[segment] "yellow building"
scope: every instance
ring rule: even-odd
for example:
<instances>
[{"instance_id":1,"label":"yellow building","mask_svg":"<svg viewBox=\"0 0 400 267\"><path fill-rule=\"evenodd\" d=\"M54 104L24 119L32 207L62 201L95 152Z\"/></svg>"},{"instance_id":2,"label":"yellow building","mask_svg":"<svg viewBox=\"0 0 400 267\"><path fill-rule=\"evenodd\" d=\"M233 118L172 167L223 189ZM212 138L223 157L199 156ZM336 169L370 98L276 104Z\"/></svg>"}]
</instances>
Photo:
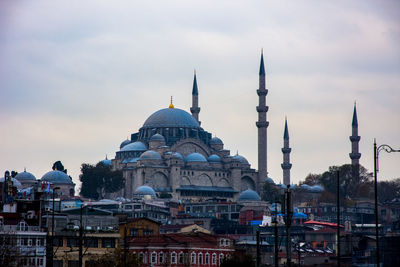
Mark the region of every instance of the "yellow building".
<instances>
[{"instance_id":1,"label":"yellow building","mask_svg":"<svg viewBox=\"0 0 400 267\"><path fill-rule=\"evenodd\" d=\"M124 232L126 228L126 236L129 237L140 237L150 235L158 235L160 232L160 223L150 219L146 218L136 218L132 219L128 219L127 223L120 224L119 229L121 239L122 238L124 238Z\"/></svg>"}]
</instances>

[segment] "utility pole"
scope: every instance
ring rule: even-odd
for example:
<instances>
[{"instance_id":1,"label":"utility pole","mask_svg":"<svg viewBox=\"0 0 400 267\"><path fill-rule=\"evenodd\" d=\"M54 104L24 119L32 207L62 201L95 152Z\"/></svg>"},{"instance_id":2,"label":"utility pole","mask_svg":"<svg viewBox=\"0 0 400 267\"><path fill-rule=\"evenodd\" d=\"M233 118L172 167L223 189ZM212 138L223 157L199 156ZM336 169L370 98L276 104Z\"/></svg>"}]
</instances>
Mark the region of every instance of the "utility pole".
<instances>
[{"instance_id":1,"label":"utility pole","mask_svg":"<svg viewBox=\"0 0 400 267\"><path fill-rule=\"evenodd\" d=\"M337 170L337 266L339 267L341 266L340 243L340 177L339 179L340 175L339 170Z\"/></svg>"},{"instance_id":2,"label":"utility pole","mask_svg":"<svg viewBox=\"0 0 400 267\"><path fill-rule=\"evenodd\" d=\"M287 267L291 267L291 238L290 231L291 223L293 212L292 199L291 194L290 185L287 185L287 189L285 191L283 205L281 206L285 207L286 219L285 221L286 225L286 243L287 263Z\"/></svg>"},{"instance_id":3,"label":"utility pole","mask_svg":"<svg viewBox=\"0 0 400 267\"><path fill-rule=\"evenodd\" d=\"M127 252L127 235L126 224L124 227L124 255L123 253L124 259L123 257L124 263L124 267L127 267L127 254L126 256Z\"/></svg>"},{"instance_id":4,"label":"utility pole","mask_svg":"<svg viewBox=\"0 0 400 267\"><path fill-rule=\"evenodd\" d=\"M256 232L256 267L260 267L260 232L258 229Z\"/></svg>"},{"instance_id":5,"label":"utility pole","mask_svg":"<svg viewBox=\"0 0 400 267\"><path fill-rule=\"evenodd\" d=\"M82 218L83 208L84 206L82 202L80 209L80 220L79 237L79 267L82 267L82 259L83 255L82 250L83 250L82 248L83 244L82 243L83 235Z\"/></svg>"},{"instance_id":6,"label":"utility pole","mask_svg":"<svg viewBox=\"0 0 400 267\"><path fill-rule=\"evenodd\" d=\"M278 224L276 216L275 215L274 226L274 263L275 267L278 267L279 262L278 255L278 228L277 224Z\"/></svg>"}]
</instances>

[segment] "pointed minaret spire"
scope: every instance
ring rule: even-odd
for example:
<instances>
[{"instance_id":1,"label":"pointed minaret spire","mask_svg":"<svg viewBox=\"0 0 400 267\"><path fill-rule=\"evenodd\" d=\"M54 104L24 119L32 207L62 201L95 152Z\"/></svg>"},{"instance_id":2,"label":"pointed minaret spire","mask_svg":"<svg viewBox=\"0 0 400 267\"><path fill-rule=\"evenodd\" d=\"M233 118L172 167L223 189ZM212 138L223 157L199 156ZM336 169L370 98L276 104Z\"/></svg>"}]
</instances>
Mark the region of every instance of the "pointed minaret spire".
<instances>
[{"instance_id":1,"label":"pointed minaret spire","mask_svg":"<svg viewBox=\"0 0 400 267\"><path fill-rule=\"evenodd\" d=\"M283 162L281 165L283 172L283 183L286 185L290 185L290 170L292 166L292 164L290 162L290 155L291 149L289 146L289 135L287 123L287 119L285 116L285 123L283 141L284 139L284 145L282 149L283 157Z\"/></svg>"},{"instance_id":2,"label":"pointed minaret spire","mask_svg":"<svg viewBox=\"0 0 400 267\"><path fill-rule=\"evenodd\" d=\"M267 177L268 173L267 168L267 128L269 124L267 120L267 115L268 107L266 104L266 95L269 93L265 86L265 71L263 55L263 50L261 50L261 55L259 75L259 88L257 92L259 99L259 104L256 108L258 115L258 120L256 123L258 130L258 181L257 181L259 189L265 181Z\"/></svg>"},{"instance_id":3,"label":"pointed minaret spire","mask_svg":"<svg viewBox=\"0 0 400 267\"><path fill-rule=\"evenodd\" d=\"M192 106L190 109L191 112L193 117L194 117L199 124L201 124L201 122L199 120L199 116L200 108L198 105L198 90L196 74L196 70L194 70L193 88L192 91Z\"/></svg>"},{"instance_id":4,"label":"pointed minaret spire","mask_svg":"<svg viewBox=\"0 0 400 267\"><path fill-rule=\"evenodd\" d=\"M358 124L356 106L356 102L354 102L353 116L352 121L352 135L349 137L351 142L351 153L349 153L349 155L353 169L353 177L358 178L359 178L359 160L361 156L361 153L359 153L359 142L361 138L358 134Z\"/></svg>"}]
</instances>

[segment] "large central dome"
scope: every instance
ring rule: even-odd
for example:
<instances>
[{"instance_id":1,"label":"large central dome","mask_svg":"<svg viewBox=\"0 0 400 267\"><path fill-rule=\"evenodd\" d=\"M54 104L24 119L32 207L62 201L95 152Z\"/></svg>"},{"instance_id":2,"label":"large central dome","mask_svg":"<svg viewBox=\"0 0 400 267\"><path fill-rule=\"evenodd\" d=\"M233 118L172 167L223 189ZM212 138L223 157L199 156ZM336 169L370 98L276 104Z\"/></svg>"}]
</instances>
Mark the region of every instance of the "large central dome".
<instances>
[{"instance_id":1,"label":"large central dome","mask_svg":"<svg viewBox=\"0 0 400 267\"><path fill-rule=\"evenodd\" d=\"M193 116L187 112L183 110L175 108L166 108L157 111L150 116L144 123L143 128L176 127L200 128L199 123L195 120Z\"/></svg>"}]
</instances>

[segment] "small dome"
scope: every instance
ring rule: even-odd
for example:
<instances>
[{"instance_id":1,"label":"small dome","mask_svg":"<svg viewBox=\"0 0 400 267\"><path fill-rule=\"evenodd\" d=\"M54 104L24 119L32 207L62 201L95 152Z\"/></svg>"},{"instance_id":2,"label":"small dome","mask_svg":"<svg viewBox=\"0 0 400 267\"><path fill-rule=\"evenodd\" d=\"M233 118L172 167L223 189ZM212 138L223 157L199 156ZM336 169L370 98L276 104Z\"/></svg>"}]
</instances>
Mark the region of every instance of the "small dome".
<instances>
[{"instance_id":1,"label":"small dome","mask_svg":"<svg viewBox=\"0 0 400 267\"><path fill-rule=\"evenodd\" d=\"M213 145L223 145L223 143L221 139L217 137L213 137L212 139L211 137L210 144Z\"/></svg>"},{"instance_id":2,"label":"small dome","mask_svg":"<svg viewBox=\"0 0 400 267\"><path fill-rule=\"evenodd\" d=\"M246 158L240 155L236 155L231 158L235 161L238 161L243 164L249 164Z\"/></svg>"},{"instance_id":3,"label":"small dome","mask_svg":"<svg viewBox=\"0 0 400 267\"><path fill-rule=\"evenodd\" d=\"M208 159L209 162L218 163L222 162L221 161L221 158L217 155L215 154L213 154L209 156Z\"/></svg>"},{"instance_id":4,"label":"small dome","mask_svg":"<svg viewBox=\"0 0 400 267\"><path fill-rule=\"evenodd\" d=\"M271 184L275 184L274 180L272 178L268 177L267 176L266 181L267 183Z\"/></svg>"},{"instance_id":5,"label":"small dome","mask_svg":"<svg viewBox=\"0 0 400 267\"><path fill-rule=\"evenodd\" d=\"M72 180L71 179L68 175L61 171L56 170L52 170L43 175L44 176L40 179L43 181L44 181L56 184L73 184Z\"/></svg>"},{"instance_id":6,"label":"small dome","mask_svg":"<svg viewBox=\"0 0 400 267\"><path fill-rule=\"evenodd\" d=\"M199 153L194 152L196 153L192 153L186 156L185 161L188 162L207 162L206 158L201 154Z\"/></svg>"},{"instance_id":7,"label":"small dome","mask_svg":"<svg viewBox=\"0 0 400 267\"><path fill-rule=\"evenodd\" d=\"M143 160L160 160L162 159L160 154L158 152L151 150L149 150L145 152L140 156L140 158L138 159Z\"/></svg>"},{"instance_id":8,"label":"small dome","mask_svg":"<svg viewBox=\"0 0 400 267\"><path fill-rule=\"evenodd\" d=\"M21 183L15 178L11 178L12 181L14 186L18 189L22 189L23 187ZM4 183L5 179L6 178L2 177L0 179L0 183Z\"/></svg>"},{"instance_id":9,"label":"small dome","mask_svg":"<svg viewBox=\"0 0 400 267\"><path fill-rule=\"evenodd\" d=\"M238 201L260 201L261 199L257 192L249 189L247 189L240 194L238 198Z\"/></svg>"},{"instance_id":10,"label":"small dome","mask_svg":"<svg viewBox=\"0 0 400 267\"><path fill-rule=\"evenodd\" d=\"M32 173L24 171L24 172L19 173L14 177L19 181L36 181L36 178Z\"/></svg>"},{"instance_id":11,"label":"small dome","mask_svg":"<svg viewBox=\"0 0 400 267\"><path fill-rule=\"evenodd\" d=\"M324 188L322 186L318 185L313 185L315 186L311 186L310 189L311 191L316 192L320 192L324 191Z\"/></svg>"},{"instance_id":12,"label":"small dome","mask_svg":"<svg viewBox=\"0 0 400 267\"><path fill-rule=\"evenodd\" d=\"M157 196L156 195L155 191L154 190L154 189L149 186L143 185L144 186L140 186L136 189L134 194L140 196L144 196L149 195L153 197Z\"/></svg>"},{"instance_id":13,"label":"small dome","mask_svg":"<svg viewBox=\"0 0 400 267\"><path fill-rule=\"evenodd\" d=\"M131 143L131 141L127 139L128 140L124 140L120 145L120 149L121 149L125 146Z\"/></svg>"},{"instance_id":14,"label":"small dome","mask_svg":"<svg viewBox=\"0 0 400 267\"><path fill-rule=\"evenodd\" d=\"M172 158L177 159L183 160L183 156L178 152L173 152L172 154Z\"/></svg>"},{"instance_id":15,"label":"small dome","mask_svg":"<svg viewBox=\"0 0 400 267\"><path fill-rule=\"evenodd\" d=\"M281 183L277 185L283 189L286 189L288 187L284 184Z\"/></svg>"},{"instance_id":16,"label":"small dome","mask_svg":"<svg viewBox=\"0 0 400 267\"><path fill-rule=\"evenodd\" d=\"M111 160L109 159L105 159L101 161L100 162L107 166L111 166L112 164Z\"/></svg>"},{"instance_id":17,"label":"small dome","mask_svg":"<svg viewBox=\"0 0 400 267\"><path fill-rule=\"evenodd\" d=\"M139 141L135 141L137 142L131 143L129 144L124 146L120 151L146 151L147 149L146 145Z\"/></svg>"},{"instance_id":18,"label":"small dome","mask_svg":"<svg viewBox=\"0 0 400 267\"><path fill-rule=\"evenodd\" d=\"M296 184L290 184L290 189L295 189L296 188Z\"/></svg>"},{"instance_id":19,"label":"small dome","mask_svg":"<svg viewBox=\"0 0 400 267\"><path fill-rule=\"evenodd\" d=\"M165 142L165 139L162 135L157 133L158 134L154 134L150 139L150 141L152 141Z\"/></svg>"},{"instance_id":20,"label":"small dome","mask_svg":"<svg viewBox=\"0 0 400 267\"><path fill-rule=\"evenodd\" d=\"M311 187L307 184L301 184L301 186L300 187L305 190L310 190Z\"/></svg>"}]
</instances>

